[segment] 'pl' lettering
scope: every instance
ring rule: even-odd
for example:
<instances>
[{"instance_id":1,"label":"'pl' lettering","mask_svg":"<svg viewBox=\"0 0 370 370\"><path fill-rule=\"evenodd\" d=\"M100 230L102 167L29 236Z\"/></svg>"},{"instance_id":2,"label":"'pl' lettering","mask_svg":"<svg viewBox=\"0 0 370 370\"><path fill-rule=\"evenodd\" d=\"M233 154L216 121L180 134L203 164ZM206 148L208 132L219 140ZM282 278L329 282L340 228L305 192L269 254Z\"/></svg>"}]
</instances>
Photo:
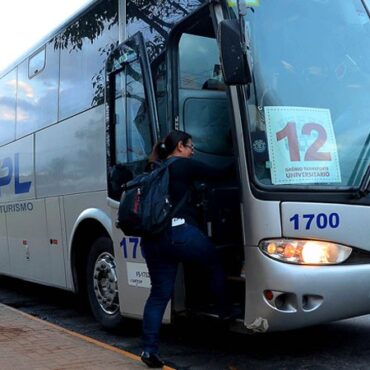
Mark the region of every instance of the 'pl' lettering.
<instances>
[{"instance_id":1,"label":"'pl' lettering","mask_svg":"<svg viewBox=\"0 0 370 370\"><path fill-rule=\"evenodd\" d=\"M29 193L32 182L29 181L25 182L20 182L20 177L19 152L14 155L14 162L11 157L7 157L0 161L1 166L0 167L0 198L1 196L1 188L10 184L14 175L14 190L15 194Z\"/></svg>"}]
</instances>

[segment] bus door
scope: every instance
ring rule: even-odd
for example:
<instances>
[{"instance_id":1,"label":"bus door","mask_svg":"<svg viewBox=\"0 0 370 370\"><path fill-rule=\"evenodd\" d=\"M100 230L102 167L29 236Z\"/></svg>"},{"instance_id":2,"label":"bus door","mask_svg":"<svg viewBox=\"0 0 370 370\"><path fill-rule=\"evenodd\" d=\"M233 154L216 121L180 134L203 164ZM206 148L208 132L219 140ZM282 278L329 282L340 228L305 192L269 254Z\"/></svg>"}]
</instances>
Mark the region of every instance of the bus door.
<instances>
[{"instance_id":1,"label":"bus door","mask_svg":"<svg viewBox=\"0 0 370 370\"><path fill-rule=\"evenodd\" d=\"M171 74L168 78L172 81L173 113L175 128L183 130L192 135L195 148L194 153L194 158L211 165L224 165L234 162L237 167L235 154L233 148L234 137L232 125L232 117L226 87L223 80L217 43L215 36L214 24L211 10L208 4L175 27L170 35ZM244 283L241 273L243 257L239 188L239 181L236 177L212 184L199 184L199 204L203 207L204 230L216 245L223 259L235 295L234 299L239 303L244 304ZM196 275L193 270L191 275L198 281L191 281L191 287L200 287L199 293L193 298L197 300L205 296L201 282L204 278L201 271Z\"/></svg>"},{"instance_id":2,"label":"bus door","mask_svg":"<svg viewBox=\"0 0 370 370\"><path fill-rule=\"evenodd\" d=\"M113 51L107 62L107 140L108 148L107 152L108 174L108 200L111 207L111 217L115 221L122 191L120 186L144 171L154 144L158 139L158 123L156 108L153 97L153 89L150 69L142 35L138 32ZM116 257L121 314L126 316L137 317L142 315L144 303L149 292L150 284L149 274L140 247L140 238L124 236L120 230L113 228L114 246L114 252ZM164 321L170 321L169 309L167 309Z\"/></svg>"}]
</instances>

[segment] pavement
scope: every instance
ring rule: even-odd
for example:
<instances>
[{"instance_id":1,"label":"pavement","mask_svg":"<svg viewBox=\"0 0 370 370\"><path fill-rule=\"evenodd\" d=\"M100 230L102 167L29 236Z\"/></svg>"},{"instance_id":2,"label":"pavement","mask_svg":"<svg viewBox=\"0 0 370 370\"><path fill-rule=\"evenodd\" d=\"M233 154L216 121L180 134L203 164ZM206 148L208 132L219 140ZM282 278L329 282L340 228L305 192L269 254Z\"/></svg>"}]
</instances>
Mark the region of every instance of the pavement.
<instances>
[{"instance_id":1,"label":"pavement","mask_svg":"<svg viewBox=\"0 0 370 370\"><path fill-rule=\"evenodd\" d=\"M148 367L141 362L139 357L133 354L47 322L0 303L0 370L83 370L81 369L92 370L128 369L133 370L138 369L142 370ZM162 369L172 369L166 366Z\"/></svg>"}]
</instances>

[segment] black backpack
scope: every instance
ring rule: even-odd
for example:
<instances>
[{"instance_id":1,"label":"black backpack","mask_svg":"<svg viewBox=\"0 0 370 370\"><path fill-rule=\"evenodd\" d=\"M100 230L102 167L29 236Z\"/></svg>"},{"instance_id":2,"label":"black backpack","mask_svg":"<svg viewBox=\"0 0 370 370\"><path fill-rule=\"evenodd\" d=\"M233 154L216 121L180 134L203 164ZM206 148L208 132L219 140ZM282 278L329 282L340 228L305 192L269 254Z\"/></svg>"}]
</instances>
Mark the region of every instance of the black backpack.
<instances>
[{"instance_id":1,"label":"black backpack","mask_svg":"<svg viewBox=\"0 0 370 370\"><path fill-rule=\"evenodd\" d=\"M161 163L155 169L148 173L141 174L130 181L123 186L124 192L121 198L118 213L118 220L116 225L128 236L148 237L157 235L170 225L172 216L184 203L186 197L175 207L172 206L169 195L169 171L168 166L178 158L173 157Z\"/></svg>"}]
</instances>

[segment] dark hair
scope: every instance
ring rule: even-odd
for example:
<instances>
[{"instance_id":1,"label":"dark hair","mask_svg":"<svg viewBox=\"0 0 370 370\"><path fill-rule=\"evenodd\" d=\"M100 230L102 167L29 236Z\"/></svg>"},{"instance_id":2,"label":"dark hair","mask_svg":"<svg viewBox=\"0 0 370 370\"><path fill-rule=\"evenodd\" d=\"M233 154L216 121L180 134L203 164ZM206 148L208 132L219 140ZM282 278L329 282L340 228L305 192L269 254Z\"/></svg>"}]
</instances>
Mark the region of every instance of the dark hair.
<instances>
[{"instance_id":1,"label":"dark hair","mask_svg":"<svg viewBox=\"0 0 370 370\"><path fill-rule=\"evenodd\" d=\"M152 153L150 157L150 162L166 159L169 155L173 153L177 146L180 141L185 145L188 141L192 139L191 135L183 131L178 130L174 130L169 133L165 138L157 143L154 147Z\"/></svg>"}]
</instances>

